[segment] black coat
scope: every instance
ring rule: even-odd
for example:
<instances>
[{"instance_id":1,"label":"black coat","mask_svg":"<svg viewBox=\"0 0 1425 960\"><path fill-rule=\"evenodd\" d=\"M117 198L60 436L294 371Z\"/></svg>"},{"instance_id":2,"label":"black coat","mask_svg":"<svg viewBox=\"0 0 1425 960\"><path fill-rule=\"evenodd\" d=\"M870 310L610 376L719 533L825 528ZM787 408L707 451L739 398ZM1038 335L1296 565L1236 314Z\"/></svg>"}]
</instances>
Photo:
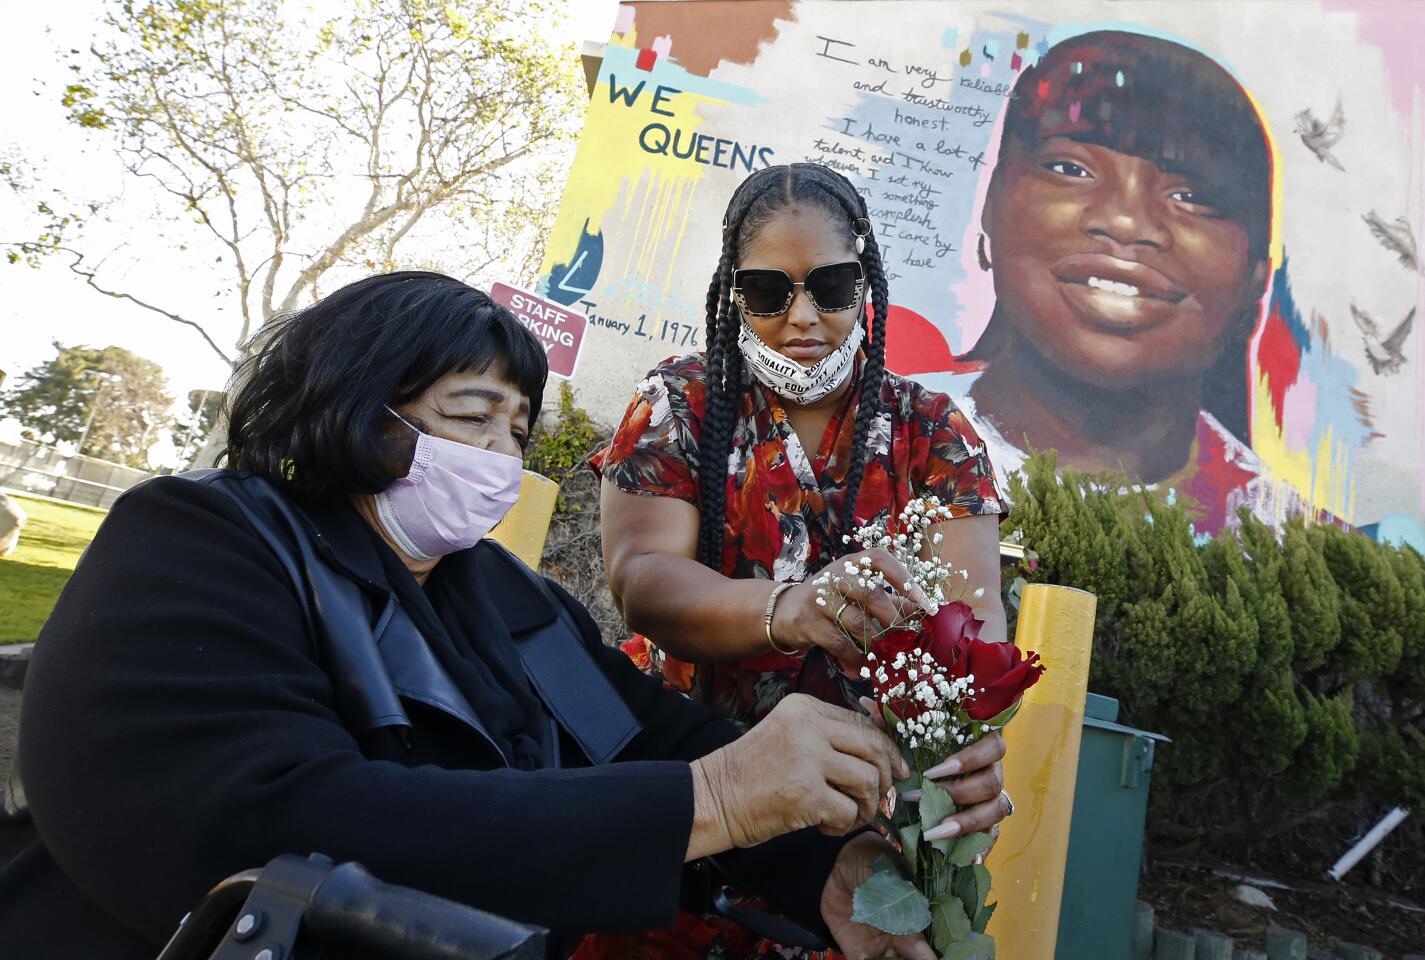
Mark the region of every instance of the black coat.
<instances>
[{"instance_id":1,"label":"black coat","mask_svg":"<svg viewBox=\"0 0 1425 960\"><path fill-rule=\"evenodd\" d=\"M690 761L734 740L737 728L714 712L671 693L601 642L597 627L579 603L551 582L555 597L572 615L587 647L643 728L611 765L589 766L575 748L563 750L564 769L513 770L483 741L441 713L402 700L414 728L410 748L388 735L356 735L344 725L291 580L227 495L186 479L160 478L139 486L116 504L78 566L38 642L26 682L20 751L21 767L39 841L0 873L0 953L19 958L152 958L183 916L216 881L290 851L358 861L386 881L416 887L564 934L669 926L680 900L707 873L683 865L692 819ZM719 857L749 889L808 926L817 926L820 891L840 844L805 830L755 849ZM344 505L301 509L331 565L369 592L393 590L381 546L354 511ZM476 563L512 635L555 619L549 596L502 564Z\"/></svg>"}]
</instances>

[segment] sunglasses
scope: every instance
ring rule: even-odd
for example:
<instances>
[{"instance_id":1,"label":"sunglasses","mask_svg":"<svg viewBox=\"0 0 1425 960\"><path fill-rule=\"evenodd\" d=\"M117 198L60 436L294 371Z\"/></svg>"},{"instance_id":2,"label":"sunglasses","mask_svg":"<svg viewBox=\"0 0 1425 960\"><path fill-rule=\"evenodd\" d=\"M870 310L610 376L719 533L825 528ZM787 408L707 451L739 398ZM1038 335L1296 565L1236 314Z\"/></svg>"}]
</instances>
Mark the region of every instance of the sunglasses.
<instances>
[{"instance_id":1,"label":"sunglasses","mask_svg":"<svg viewBox=\"0 0 1425 960\"><path fill-rule=\"evenodd\" d=\"M737 269L733 274L731 291L734 300L745 315L753 317L773 317L785 313L791 306L797 287L802 287L816 310L825 313L845 311L858 305L864 288L864 274L860 261L853 260L817 266L808 271L803 282L794 282L784 271L776 269Z\"/></svg>"}]
</instances>

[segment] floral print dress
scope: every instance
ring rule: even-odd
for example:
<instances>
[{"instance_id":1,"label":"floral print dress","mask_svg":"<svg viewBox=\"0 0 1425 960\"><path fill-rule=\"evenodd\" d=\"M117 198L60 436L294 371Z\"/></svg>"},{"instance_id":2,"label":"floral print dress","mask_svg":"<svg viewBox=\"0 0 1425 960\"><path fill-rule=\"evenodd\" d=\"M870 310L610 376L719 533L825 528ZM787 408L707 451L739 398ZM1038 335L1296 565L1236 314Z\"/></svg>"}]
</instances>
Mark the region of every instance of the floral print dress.
<instances>
[{"instance_id":1,"label":"floral print dress","mask_svg":"<svg viewBox=\"0 0 1425 960\"><path fill-rule=\"evenodd\" d=\"M744 375L741 406L728 460L722 574L732 578L801 582L838 557L857 548L842 543L850 531L842 526L858 395L854 388L830 422L816 451L804 450L778 396ZM1005 502L984 445L974 427L949 397L887 372L881 388L881 415L871 428L855 513L858 526L897 512L917 496L936 496L959 517L1003 514ZM698 446L707 399L702 353L666 360L641 382L609 446L594 456L593 466L620 489L636 495L674 497L699 506ZM807 692L836 703L853 703L860 686L817 651L787 655L772 651L736 663L694 666L660 654L640 636L625 648L635 660L659 670L672 687L714 705L741 724L754 724L790 692Z\"/></svg>"}]
</instances>

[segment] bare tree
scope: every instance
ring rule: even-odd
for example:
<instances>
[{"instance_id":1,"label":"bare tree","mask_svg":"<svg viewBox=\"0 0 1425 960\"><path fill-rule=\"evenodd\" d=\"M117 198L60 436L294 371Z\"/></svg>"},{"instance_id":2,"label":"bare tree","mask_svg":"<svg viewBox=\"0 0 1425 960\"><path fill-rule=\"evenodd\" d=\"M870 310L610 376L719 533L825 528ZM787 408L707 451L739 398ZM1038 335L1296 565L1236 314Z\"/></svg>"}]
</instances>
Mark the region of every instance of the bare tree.
<instances>
[{"instance_id":1,"label":"bare tree","mask_svg":"<svg viewBox=\"0 0 1425 960\"><path fill-rule=\"evenodd\" d=\"M540 39L556 12L538 0L342 0L334 19L287 19L296 6L279 0L125 0L110 8L102 40L77 60L61 101L68 118L113 150L128 177L153 187L173 233L198 232L178 247L197 266L218 263L225 276L219 302L238 312L237 336L229 342L213 330L212 317L190 315L156 289L131 289L106 271L107 250L91 241L85 228L106 210L106 203L86 203L61 186L37 184L16 162L0 163L0 179L51 198L34 204L42 228L1 244L13 264L57 254L98 293L131 302L194 331L230 366L262 323L318 298L324 287L409 260L404 248L418 235L439 237L438 254L421 253L419 263L467 277L515 252L521 273L530 273L552 217L561 159L576 121L579 87L577 57Z\"/></svg>"}]
</instances>

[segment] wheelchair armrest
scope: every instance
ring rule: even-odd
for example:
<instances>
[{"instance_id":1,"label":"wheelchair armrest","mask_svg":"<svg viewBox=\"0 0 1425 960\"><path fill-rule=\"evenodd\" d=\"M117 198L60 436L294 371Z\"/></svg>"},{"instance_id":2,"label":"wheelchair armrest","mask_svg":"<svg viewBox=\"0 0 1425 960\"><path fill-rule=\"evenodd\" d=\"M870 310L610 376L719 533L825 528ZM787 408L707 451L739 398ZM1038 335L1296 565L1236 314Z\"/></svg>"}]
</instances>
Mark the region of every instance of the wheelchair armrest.
<instances>
[{"instance_id":1,"label":"wheelchair armrest","mask_svg":"<svg viewBox=\"0 0 1425 960\"><path fill-rule=\"evenodd\" d=\"M319 854L307 859L285 854L271 861L262 871L246 871L218 884L184 921L157 960L250 960L269 947L274 957L299 957L302 946L326 948L359 947L364 954L394 960L535 960L544 957L547 933L541 928L519 924L440 897L381 882L356 863L337 865Z\"/></svg>"}]
</instances>

